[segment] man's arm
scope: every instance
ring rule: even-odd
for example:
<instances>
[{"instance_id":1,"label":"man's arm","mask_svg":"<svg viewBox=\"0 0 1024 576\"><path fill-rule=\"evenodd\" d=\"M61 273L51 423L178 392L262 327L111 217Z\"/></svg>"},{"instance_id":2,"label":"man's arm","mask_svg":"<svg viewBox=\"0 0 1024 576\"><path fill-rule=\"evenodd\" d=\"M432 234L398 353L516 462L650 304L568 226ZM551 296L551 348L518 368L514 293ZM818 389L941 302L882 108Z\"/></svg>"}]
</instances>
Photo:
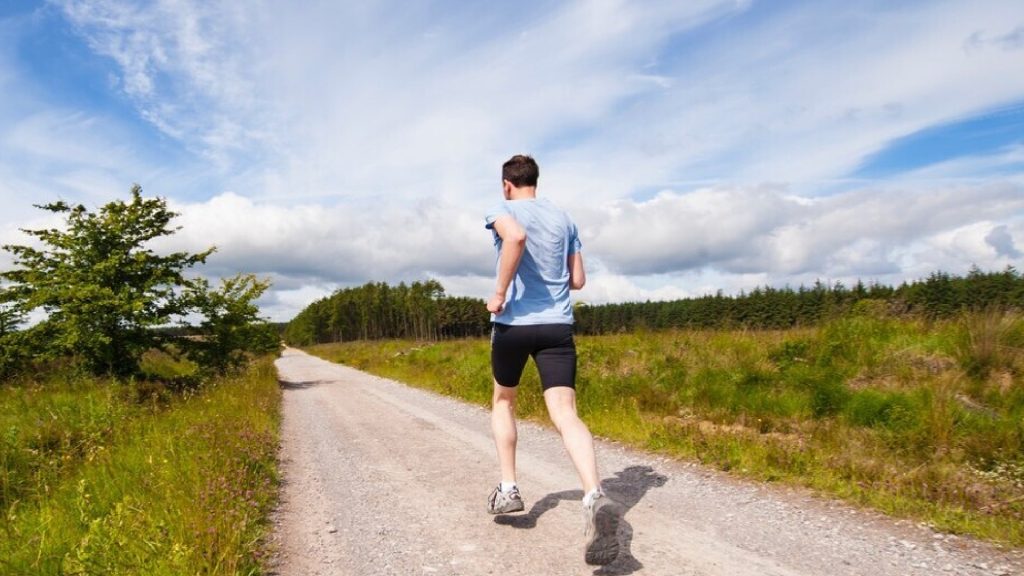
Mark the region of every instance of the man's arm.
<instances>
[{"instance_id":1,"label":"man's arm","mask_svg":"<svg viewBox=\"0 0 1024 576\"><path fill-rule=\"evenodd\" d=\"M578 290L583 288L586 282L586 276L583 263L583 258L581 252L576 252L568 256L568 267L570 275L569 283L572 290Z\"/></svg>"},{"instance_id":2,"label":"man's arm","mask_svg":"<svg viewBox=\"0 0 1024 576\"><path fill-rule=\"evenodd\" d=\"M526 237L526 232L511 215L504 215L497 218L493 224L493 228L503 241L500 252L495 292L488 301L487 308L491 313L498 314L503 310L507 291L515 275L525 247Z\"/></svg>"}]
</instances>

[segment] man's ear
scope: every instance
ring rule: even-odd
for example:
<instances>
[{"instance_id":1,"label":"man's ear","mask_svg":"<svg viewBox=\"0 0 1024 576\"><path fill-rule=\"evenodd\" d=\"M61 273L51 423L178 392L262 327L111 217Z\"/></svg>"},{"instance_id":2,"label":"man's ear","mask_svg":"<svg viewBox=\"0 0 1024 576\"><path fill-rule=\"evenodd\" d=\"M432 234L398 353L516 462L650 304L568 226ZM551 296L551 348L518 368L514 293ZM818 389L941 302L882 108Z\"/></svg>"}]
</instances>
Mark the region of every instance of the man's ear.
<instances>
[{"instance_id":1,"label":"man's ear","mask_svg":"<svg viewBox=\"0 0 1024 576\"><path fill-rule=\"evenodd\" d=\"M510 181L506 180L502 180L502 185L503 193L506 199L510 199L511 193L513 186Z\"/></svg>"}]
</instances>

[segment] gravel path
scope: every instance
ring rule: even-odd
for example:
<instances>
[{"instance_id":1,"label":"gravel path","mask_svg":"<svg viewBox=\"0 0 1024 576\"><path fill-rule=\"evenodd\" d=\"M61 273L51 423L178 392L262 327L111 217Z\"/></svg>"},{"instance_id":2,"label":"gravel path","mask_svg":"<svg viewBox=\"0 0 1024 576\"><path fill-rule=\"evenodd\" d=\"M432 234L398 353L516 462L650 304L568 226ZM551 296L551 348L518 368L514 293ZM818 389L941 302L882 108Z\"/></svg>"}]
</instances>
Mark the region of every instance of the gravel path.
<instances>
[{"instance_id":1,"label":"gravel path","mask_svg":"<svg viewBox=\"0 0 1024 576\"><path fill-rule=\"evenodd\" d=\"M941 533L812 496L801 491L740 481L701 467L644 454L605 441L597 444L605 491L626 507L619 531L621 550L616 562L601 568L583 564L581 497L577 479L556 434L539 424L519 423L519 482L528 506L525 514L493 517L485 512L486 498L498 477L486 410L287 349L277 363L284 394L281 459L284 478L282 503L275 516L273 573L281 575L526 575L625 574L755 576L1024 575L1024 554Z\"/></svg>"}]
</instances>

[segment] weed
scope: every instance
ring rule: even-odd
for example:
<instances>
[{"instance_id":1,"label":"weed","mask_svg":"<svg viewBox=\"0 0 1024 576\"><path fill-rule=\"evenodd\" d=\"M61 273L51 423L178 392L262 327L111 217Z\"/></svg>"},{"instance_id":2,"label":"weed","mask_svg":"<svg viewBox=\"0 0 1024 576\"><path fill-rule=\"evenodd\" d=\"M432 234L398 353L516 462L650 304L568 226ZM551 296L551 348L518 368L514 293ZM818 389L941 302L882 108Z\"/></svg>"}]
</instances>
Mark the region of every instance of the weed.
<instances>
[{"instance_id":1,"label":"weed","mask_svg":"<svg viewBox=\"0 0 1024 576\"><path fill-rule=\"evenodd\" d=\"M990 309L980 313L964 315L962 319L962 329L960 345L958 351L958 359L968 375L979 380L984 380L995 370L1013 368L1018 355L1022 352L1021 342L1024 338L1024 320L1015 314L1006 314L997 309Z\"/></svg>"}]
</instances>

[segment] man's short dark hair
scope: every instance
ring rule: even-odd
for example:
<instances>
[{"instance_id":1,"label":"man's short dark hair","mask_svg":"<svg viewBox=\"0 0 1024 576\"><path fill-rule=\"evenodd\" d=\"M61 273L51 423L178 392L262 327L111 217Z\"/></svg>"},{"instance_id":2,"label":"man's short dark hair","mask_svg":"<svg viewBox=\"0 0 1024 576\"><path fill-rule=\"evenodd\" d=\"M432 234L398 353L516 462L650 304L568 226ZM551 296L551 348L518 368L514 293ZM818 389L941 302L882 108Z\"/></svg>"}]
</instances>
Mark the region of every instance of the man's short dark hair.
<instances>
[{"instance_id":1,"label":"man's short dark hair","mask_svg":"<svg viewBox=\"0 0 1024 576\"><path fill-rule=\"evenodd\" d=\"M539 176L539 168L535 160L531 157L527 155L515 155L503 164L502 171L502 179L508 181L514 186L518 188L525 187L536 187Z\"/></svg>"}]
</instances>

